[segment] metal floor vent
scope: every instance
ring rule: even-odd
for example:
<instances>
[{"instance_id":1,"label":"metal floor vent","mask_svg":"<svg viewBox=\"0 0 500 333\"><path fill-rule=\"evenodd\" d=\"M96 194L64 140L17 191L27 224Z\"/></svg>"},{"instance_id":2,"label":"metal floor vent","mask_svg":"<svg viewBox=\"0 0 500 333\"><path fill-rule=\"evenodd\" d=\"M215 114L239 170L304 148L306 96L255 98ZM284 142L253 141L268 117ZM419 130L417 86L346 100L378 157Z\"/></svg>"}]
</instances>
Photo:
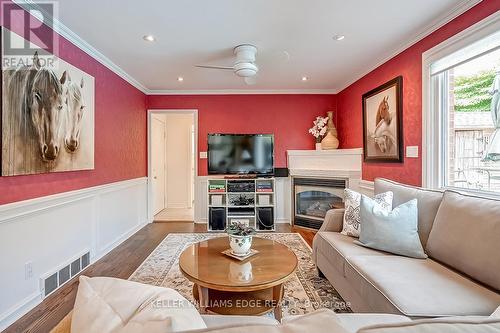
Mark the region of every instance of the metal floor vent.
<instances>
[{"instance_id":1,"label":"metal floor vent","mask_svg":"<svg viewBox=\"0 0 500 333\"><path fill-rule=\"evenodd\" d=\"M44 298L46 297L65 283L75 276L90 264L90 252L86 252L86 253L72 261L72 262L61 268L55 272L44 278L42 278L41 285L42 290L42 294Z\"/></svg>"}]
</instances>

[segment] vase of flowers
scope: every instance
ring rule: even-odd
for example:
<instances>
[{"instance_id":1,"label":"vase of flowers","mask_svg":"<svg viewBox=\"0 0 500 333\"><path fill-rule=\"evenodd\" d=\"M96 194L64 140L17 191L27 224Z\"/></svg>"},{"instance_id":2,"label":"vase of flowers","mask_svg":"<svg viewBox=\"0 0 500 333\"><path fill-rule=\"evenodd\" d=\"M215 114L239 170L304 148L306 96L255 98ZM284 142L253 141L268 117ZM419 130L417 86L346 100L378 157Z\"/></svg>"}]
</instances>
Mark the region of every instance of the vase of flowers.
<instances>
[{"instance_id":1,"label":"vase of flowers","mask_svg":"<svg viewBox=\"0 0 500 333\"><path fill-rule=\"evenodd\" d=\"M250 251L252 243L252 235L256 234L256 230L241 223L231 223L226 230L229 237L229 241L232 252L234 255L243 256L247 255Z\"/></svg>"},{"instance_id":2,"label":"vase of flowers","mask_svg":"<svg viewBox=\"0 0 500 333\"><path fill-rule=\"evenodd\" d=\"M327 126L329 118L328 117L324 117L318 116L313 122L313 127L309 129L309 133L315 137L316 141L316 150L321 150L321 142L328 130Z\"/></svg>"}]
</instances>

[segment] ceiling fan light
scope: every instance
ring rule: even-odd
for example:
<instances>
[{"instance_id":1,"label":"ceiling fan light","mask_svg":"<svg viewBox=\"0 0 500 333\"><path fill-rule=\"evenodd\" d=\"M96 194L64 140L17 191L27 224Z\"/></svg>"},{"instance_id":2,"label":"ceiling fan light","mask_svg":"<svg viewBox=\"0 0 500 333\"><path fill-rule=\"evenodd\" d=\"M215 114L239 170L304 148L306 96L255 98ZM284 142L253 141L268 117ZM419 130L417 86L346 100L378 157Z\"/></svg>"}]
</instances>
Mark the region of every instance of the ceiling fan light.
<instances>
[{"instance_id":1,"label":"ceiling fan light","mask_svg":"<svg viewBox=\"0 0 500 333\"><path fill-rule=\"evenodd\" d=\"M251 63L236 63L234 67L234 72L237 76L244 77L249 77L254 76L258 73L258 68L255 64Z\"/></svg>"}]
</instances>

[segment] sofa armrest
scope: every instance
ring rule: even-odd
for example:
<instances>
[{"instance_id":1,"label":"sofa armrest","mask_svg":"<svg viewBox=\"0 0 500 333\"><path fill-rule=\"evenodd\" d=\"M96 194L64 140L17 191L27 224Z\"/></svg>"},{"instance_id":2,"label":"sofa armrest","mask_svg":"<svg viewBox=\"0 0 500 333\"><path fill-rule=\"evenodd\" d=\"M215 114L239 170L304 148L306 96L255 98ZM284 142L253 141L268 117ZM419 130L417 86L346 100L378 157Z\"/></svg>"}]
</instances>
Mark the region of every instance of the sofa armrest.
<instances>
[{"instance_id":1,"label":"sofa armrest","mask_svg":"<svg viewBox=\"0 0 500 333\"><path fill-rule=\"evenodd\" d=\"M345 210L346 209L332 209L327 212L322 225L320 229L319 228L319 232L326 231L334 232L338 232L342 231L343 225L343 218Z\"/></svg>"}]
</instances>

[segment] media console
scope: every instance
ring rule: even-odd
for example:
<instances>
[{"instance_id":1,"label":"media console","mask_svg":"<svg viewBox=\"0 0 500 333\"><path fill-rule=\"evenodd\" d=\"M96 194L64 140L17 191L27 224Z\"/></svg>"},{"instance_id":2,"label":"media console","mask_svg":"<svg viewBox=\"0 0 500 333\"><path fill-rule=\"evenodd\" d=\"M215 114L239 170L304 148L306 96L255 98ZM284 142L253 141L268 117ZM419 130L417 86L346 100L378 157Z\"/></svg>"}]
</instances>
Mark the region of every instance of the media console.
<instances>
[{"instance_id":1,"label":"media console","mask_svg":"<svg viewBox=\"0 0 500 333\"><path fill-rule=\"evenodd\" d=\"M275 230L275 182L274 178L257 178L249 179L231 178L229 179L219 178L208 179L208 231L224 231L230 223L241 223L254 228L258 231L271 231Z\"/></svg>"}]
</instances>

